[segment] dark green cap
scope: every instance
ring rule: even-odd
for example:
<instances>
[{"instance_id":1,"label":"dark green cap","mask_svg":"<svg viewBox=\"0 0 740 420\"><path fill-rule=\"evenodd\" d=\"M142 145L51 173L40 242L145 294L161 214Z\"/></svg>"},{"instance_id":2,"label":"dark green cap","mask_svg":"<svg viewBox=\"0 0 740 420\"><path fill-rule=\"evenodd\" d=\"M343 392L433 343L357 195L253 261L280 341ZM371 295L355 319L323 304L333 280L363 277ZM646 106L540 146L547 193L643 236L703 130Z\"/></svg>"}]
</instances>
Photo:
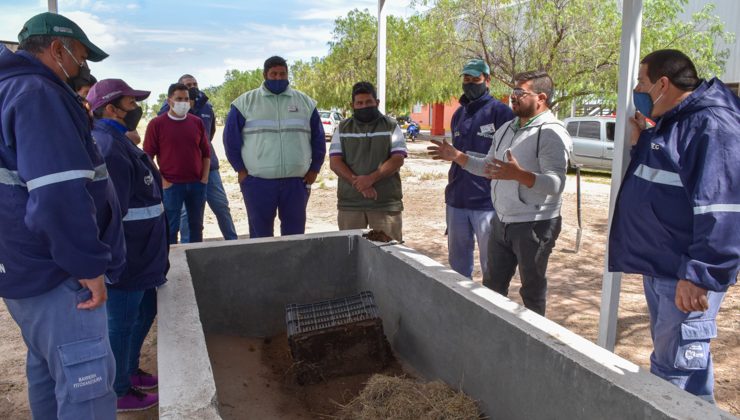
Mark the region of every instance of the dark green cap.
<instances>
[{"instance_id":1,"label":"dark green cap","mask_svg":"<svg viewBox=\"0 0 740 420\"><path fill-rule=\"evenodd\" d=\"M486 62L481 59L470 59L465 65L462 70L461 75L469 75L474 77L478 77L482 74L490 75L490 71L489 67Z\"/></svg>"},{"instance_id":2,"label":"dark green cap","mask_svg":"<svg viewBox=\"0 0 740 420\"><path fill-rule=\"evenodd\" d=\"M19 43L31 36L38 35L43 35L67 37L76 39L84 45L88 51L87 61L99 62L109 56L90 41L80 27L72 21L62 15L46 12L37 15L29 19L24 25L18 36Z\"/></svg>"}]
</instances>

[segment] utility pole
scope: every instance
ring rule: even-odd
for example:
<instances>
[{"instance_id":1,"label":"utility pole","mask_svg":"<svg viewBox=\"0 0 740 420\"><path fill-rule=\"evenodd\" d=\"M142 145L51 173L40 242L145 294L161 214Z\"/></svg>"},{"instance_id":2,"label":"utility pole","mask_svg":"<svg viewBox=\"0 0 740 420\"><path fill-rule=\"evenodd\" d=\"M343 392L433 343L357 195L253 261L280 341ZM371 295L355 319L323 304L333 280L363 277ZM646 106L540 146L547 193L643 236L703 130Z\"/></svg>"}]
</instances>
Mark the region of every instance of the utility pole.
<instances>
[{"instance_id":1,"label":"utility pole","mask_svg":"<svg viewBox=\"0 0 740 420\"><path fill-rule=\"evenodd\" d=\"M386 11L384 10L385 0L378 0L378 24L377 57L377 91L378 99L380 103L378 108L381 113L385 115L386 97L386 54L387 50L386 33Z\"/></svg>"}]
</instances>

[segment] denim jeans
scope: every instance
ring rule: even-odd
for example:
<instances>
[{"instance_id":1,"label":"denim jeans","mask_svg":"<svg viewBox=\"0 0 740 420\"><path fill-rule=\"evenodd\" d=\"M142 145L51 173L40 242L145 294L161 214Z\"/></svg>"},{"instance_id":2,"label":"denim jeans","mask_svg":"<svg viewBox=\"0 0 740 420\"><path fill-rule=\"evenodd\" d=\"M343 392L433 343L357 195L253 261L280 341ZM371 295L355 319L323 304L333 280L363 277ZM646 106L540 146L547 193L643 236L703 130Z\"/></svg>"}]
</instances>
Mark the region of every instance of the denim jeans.
<instances>
[{"instance_id":1,"label":"denim jeans","mask_svg":"<svg viewBox=\"0 0 740 420\"><path fill-rule=\"evenodd\" d=\"M27 362L28 394L31 411L34 419L116 419L116 396L112 389L115 372L115 362L109 343L106 310L105 304L93 310L76 309L77 304L91 298L91 292L74 279L69 279L50 291L36 296L20 299L5 299L8 311L20 328L27 347Z\"/></svg>"},{"instance_id":2,"label":"denim jeans","mask_svg":"<svg viewBox=\"0 0 740 420\"><path fill-rule=\"evenodd\" d=\"M128 365L130 375L134 375L139 367L141 349L146 338L150 330L157 313L157 288L151 288L144 291L144 292L139 310L139 314L134 325L132 333Z\"/></svg>"},{"instance_id":3,"label":"denim jeans","mask_svg":"<svg viewBox=\"0 0 740 420\"><path fill-rule=\"evenodd\" d=\"M507 297L510 282L518 266L521 282L520 295L526 308L544 316L546 308L547 283L546 274L549 257L561 230L562 220L560 216L552 219L529 222L511 223L502 223L497 216L493 218L492 231L489 243L489 259L488 276L484 278L483 285Z\"/></svg>"},{"instance_id":4,"label":"denim jeans","mask_svg":"<svg viewBox=\"0 0 740 420\"><path fill-rule=\"evenodd\" d=\"M448 260L451 268L463 276L471 278L474 266L474 250L476 239L478 244L481 269L484 278L488 273L488 245L491 232L492 219L496 216L494 210L476 210L457 208L446 205L446 218L448 237Z\"/></svg>"},{"instance_id":5,"label":"denim jeans","mask_svg":"<svg viewBox=\"0 0 740 420\"><path fill-rule=\"evenodd\" d=\"M199 182L194 183L174 184L163 190L163 202L168 221L169 229L169 236L168 240L169 244L176 244L180 225L180 220L181 210L184 205L188 212L188 223L190 230L190 238L191 242L202 242L203 218L206 199L206 184Z\"/></svg>"},{"instance_id":6,"label":"denim jeans","mask_svg":"<svg viewBox=\"0 0 740 420\"><path fill-rule=\"evenodd\" d=\"M210 170L209 178L206 190L206 200L209 207L216 217L221 232L225 240L233 240L238 238L234 224L230 213L229 204L218 169ZM190 243L190 230L187 221L187 210L184 205L182 209L180 228L181 236L180 234L181 243Z\"/></svg>"},{"instance_id":7,"label":"denim jeans","mask_svg":"<svg viewBox=\"0 0 740 420\"><path fill-rule=\"evenodd\" d=\"M107 303L109 336L111 346L116 362L116 373L113 388L118 397L124 396L131 386L130 377L130 354L132 350L132 343L134 327L139 317L144 291L129 291L108 287L108 299Z\"/></svg>"},{"instance_id":8,"label":"denim jeans","mask_svg":"<svg viewBox=\"0 0 740 420\"><path fill-rule=\"evenodd\" d=\"M650 360L652 373L705 400L714 403L713 389L714 383L713 366L710 349L710 340L717 336L716 317L725 293L708 291L707 295L709 306L708 311L684 313L675 306L675 293L678 280L644 276L643 283L650 319L650 329L654 347Z\"/></svg>"}]
</instances>

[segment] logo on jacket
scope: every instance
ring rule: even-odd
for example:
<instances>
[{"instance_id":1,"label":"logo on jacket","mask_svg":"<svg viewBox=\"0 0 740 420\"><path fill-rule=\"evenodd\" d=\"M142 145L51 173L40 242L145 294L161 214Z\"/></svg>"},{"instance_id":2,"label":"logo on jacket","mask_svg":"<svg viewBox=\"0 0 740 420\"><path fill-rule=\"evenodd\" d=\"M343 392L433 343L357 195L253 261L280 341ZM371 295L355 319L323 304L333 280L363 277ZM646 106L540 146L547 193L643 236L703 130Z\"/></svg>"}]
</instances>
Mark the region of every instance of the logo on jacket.
<instances>
[{"instance_id":1,"label":"logo on jacket","mask_svg":"<svg viewBox=\"0 0 740 420\"><path fill-rule=\"evenodd\" d=\"M660 145L659 145L655 143L651 143L651 149L654 150L660 150Z\"/></svg>"},{"instance_id":2,"label":"logo on jacket","mask_svg":"<svg viewBox=\"0 0 740 420\"><path fill-rule=\"evenodd\" d=\"M455 131L453 137L459 137L461 135L460 132L461 131Z\"/></svg>"},{"instance_id":3,"label":"logo on jacket","mask_svg":"<svg viewBox=\"0 0 740 420\"><path fill-rule=\"evenodd\" d=\"M480 132L477 133L478 136L489 138L493 139L495 131L496 131L495 125L492 123L491 124L481 125L480 128Z\"/></svg>"},{"instance_id":4,"label":"logo on jacket","mask_svg":"<svg viewBox=\"0 0 740 420\"><path fill-rule=\"evenodd\" d=\"M154 178L152 174L150 173L144 177L144 181L145 185L150 186L153 182Z\"/></svg>"},{"instance_id":5,"label":"logo on jacket","mask_svg":"<svg viewBox=\"0 0 740 420\"><path fill-rule=\"evenodd\" d=\"M4 264L0 263L0 274L5 274L6 272L6 270Z\"/></svg>"}]
</instances>

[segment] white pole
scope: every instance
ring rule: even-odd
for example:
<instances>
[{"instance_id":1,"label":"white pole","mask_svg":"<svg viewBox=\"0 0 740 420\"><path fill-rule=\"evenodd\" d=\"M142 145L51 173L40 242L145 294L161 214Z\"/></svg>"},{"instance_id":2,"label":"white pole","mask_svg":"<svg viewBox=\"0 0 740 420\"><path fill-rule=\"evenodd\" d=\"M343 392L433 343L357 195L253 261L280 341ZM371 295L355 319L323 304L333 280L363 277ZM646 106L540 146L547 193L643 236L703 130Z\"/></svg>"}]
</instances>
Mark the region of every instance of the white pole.
<instances>
[{"instance_id":1,"label":"white pole","mask_svg":"<svg viewBox=\"0 0 740 420\"><path fill-rule=\"evenodd\" d=\"M377 91L379 103L379 111L385 115L386 97L386 54L387 50L386 45L386 12L384 9L385 0L378 0L378 30L377 63Z\"/></svg>"},{"instance_id":2,"label":"white pole","mask_svg":"<svg viewBox=\"0 0 740 420\"><path fill-rule=\"evenodd\" d=\"M57 0L48 0L48 11L52 13L58 13Z\"/></svg>"},{"instance_id":3,"label":"white pole","mask_svg":"<svg viewBox=\"0 0 740 420\"><path fill-rule=\"evenodd\" d=\"M629 161L629 151L631 147L629 140L631 129L627 119L636 112L632 99L632 91L636 83L639 67L643 0L623 0L622 17L621 49L619 67L619 77L613 163L608 222L609 230L611 226L617 195ZM616 342L616 332L621 282L621 273L610 272L608 268L608 240L607 246L602 288L599 328L597 344L613 352Z\"/></svg>"}]
</instances>

